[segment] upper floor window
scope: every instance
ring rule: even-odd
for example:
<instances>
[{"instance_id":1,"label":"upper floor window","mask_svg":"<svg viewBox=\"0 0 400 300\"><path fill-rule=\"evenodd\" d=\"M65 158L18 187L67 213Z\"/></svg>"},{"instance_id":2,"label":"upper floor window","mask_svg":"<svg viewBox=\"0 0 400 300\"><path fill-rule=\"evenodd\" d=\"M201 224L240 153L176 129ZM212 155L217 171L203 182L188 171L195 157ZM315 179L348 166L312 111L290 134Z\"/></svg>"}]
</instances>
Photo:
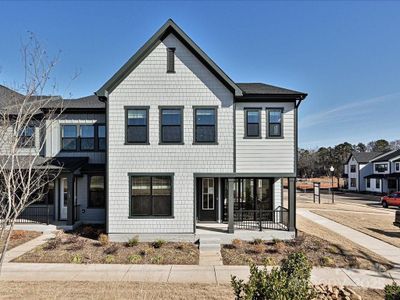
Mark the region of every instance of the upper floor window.
<instances>
[{"instance_id":1,"label":"upper floor window","mask_svg":"<svg viewBox=\"0 0 400 300\"><path fill-rule=\"evenodd\" d=\"M62 150L72 151L76 151L78 149L77 144L78 146L78 137L77 126L75 125L63 125L62 128Z\"/></svg>"},{"instance_id":2,"label":"upper floor window","mask_svg":"<svg viewBox=\"0 0 400 300\"><path fill-rule=\"evenodd\" d=\"M167 73L175 73L175 65L174 61L175 55L175 48L167 48Z\"/></svg>"},{"instance_id":3,"label":"upper floor window","mask_svg":"<svg viewBox=\"0 0 400 300\"><path fill-rule=\"evenodd\" d=\"M386 163L378 163L376 164L375 165L375 172L379 173L383 173L387 171L388 169L388 164Z\"/></svg>"},{"instance_id":4,"label":"upper floor window","mask_svg":"<svg viewBox=\"0 0 400 300\"><path fill-rule=\"evenodd\" d=\"M95 130L94 125L81 125L80 128L80 150L83 151L93 151L95 148Z\"/></svg>"},{"instance_id":5,"label":"upper floor window","mask_svg":"<svg viewBox=\"0 0 400 300\"><path fill-rule=\"evenodd\" d=\"M126 110L127 119L126 138L126 143L131 144L148 144L148 108L133 108Z\"/></svg>"},{"instance_id":6,"label":"upper floor window","mask_svg":"<svg viewBox=\"0 0 400 300\"><path fill-rule=\"evenodd\" d=\"M259 109L246 109L245 112L245 137L250 138L254 138L261 137L261 125L260 127L261 119L261 110Z\"/></svg>"},{"instance_id":7,"label":"upper floor window","mask_svg":"<svg viewBox=\"0 0 400 300\"><path fill-rule=\"evenodd\" d=\"M18 146L20 147L27 148L31 148L35 146L35 139L34 135L35 131L35 127L33 126L28 126L18 132Z\"/></svg>"},{"instance_id":8,"label":"upper floor window","mask_svg":"<svg viewBox=\"0 0 400 300\"><path fill-rule=\"evenodd\" d=\"M217 143L217 108L195 108L195 138L194 143Z\"/></svg>"},{"instance_id":9,"label":"upper floor window","mask_svg":"<svg viewBox=\"0 0 400 300\"><path fill-rule=\"evenodd\" d=\"M183 108L160 108L160 143L167 143L171 144L176 143L183 143Z\"/></svg>"},{"instance_id":10,"label":"upper floor window","mask_svg":"<svg viewBox=\"0 0 400 300\"><path fill-rule=\"evenodd\" d=\"M105 151L106 149L106 126L104 125L98 125L97 129L98 139L98 150L101 151Z\"/></svg>"},{"instance_id":11,"label":"upper floor window","mask_svg":"<svg viewBox=\"0 0 400 300\"><path fill-rule=\"evenodd\" d=\"M396 162L395 165L395 171L398 172L400 171L400 162Z\"/></svg>"},{"instance_id":12,"label":"upper floor window","mask_svg":"<svg viewBox=\"0 0 400 300\"><path fill-rule=\"evenodd\" d=\"M105 204L105 176L93 175L89 177L89 198L88 207L91 208L104 208Z\"/></svg>"},{"instance_id":13,"label":"upper floor window","mask_svg":"<svg viewBox=\"0 0 400 300\"><path fill-rule=\"evenodd\" d=\"M272 138L278 138L283 137L282 128L282 120L283 110L279 108L275 109L274 107L273 109L269 109L267 110L268 116L268 122L267 127L268 125L267 132L267 137Z\"/></svg>"},{"instance_id":14,"label":"upper floor window","mask_svg":"<svg viewBox=\"0 0 400 300\"><path fill-rule=\"evenodd\" d=\"M356 171L356 165L350 165L350 171L351 173L355 173Z\"/></svg>"}]
</instances>

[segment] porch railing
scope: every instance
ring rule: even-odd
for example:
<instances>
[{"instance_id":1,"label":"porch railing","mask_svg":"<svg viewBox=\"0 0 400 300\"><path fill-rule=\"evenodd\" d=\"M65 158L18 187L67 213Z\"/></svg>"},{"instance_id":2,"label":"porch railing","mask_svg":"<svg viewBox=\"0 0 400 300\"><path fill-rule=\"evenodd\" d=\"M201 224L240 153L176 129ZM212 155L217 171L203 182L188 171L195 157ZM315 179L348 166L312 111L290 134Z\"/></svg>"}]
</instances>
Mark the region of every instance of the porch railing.
<instances>
[{"instance_id":1,"label":"porch railing","mask_svg":"<svg viewBox=\"0 0 400 300\"><path fill-rule=\"evenodd\" d=\"M55 219L54 218L53 210L53 206L49 206L45 205L43 206L30 206L24 209L24 210L18 217L16 221L16 223L44 223L49 224L51 220Z\"/></svg>"},{"instance_id":2,"label":"porch railing","mask_svg":"<svg viewBox=\"0 0 400 300\"><path fill-rule=\"evenodd\" d=\"M237 210L234 210L234 225L236 229L255 230L261 231L265 229L280 230L288 230L289 210L286 208L280 206L273 210L264 210L260 209L256 210L245 210L241 209Z\"/></svg>"}]
</instances>

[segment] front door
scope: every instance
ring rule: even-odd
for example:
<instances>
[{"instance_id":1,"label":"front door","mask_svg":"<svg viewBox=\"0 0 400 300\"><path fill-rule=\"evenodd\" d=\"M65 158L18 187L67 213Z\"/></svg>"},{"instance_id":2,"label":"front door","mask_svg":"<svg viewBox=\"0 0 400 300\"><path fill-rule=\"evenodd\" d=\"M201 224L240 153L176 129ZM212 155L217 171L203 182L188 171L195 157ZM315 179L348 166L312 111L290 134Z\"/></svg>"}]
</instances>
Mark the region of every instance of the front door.
<instances>
[{"instance_id":1,"label":"front door","mask_svg":"<svg viewBox=\"0 0 400 300\"><path fill-rule=\"evenodd\" d=\"M218 178L200 178L197 183L198 191L198 202L197 200L198 206L198 217L199 221L217 221L217 209L218 187L217 189L218 183Z\"/></svg>"},{"instance_id":2,"label":"front door","mask_svg":"<svg viewBox=\"0 0 400 300\"><path fill-rule=\"evenodd\" d=\"M68 182L66 177L62 177L61 179L60 177L60 191L59 196L60 194L59 210L60 220L67 220L67 198L68 186Z\"/></svg>"}]
</instances>

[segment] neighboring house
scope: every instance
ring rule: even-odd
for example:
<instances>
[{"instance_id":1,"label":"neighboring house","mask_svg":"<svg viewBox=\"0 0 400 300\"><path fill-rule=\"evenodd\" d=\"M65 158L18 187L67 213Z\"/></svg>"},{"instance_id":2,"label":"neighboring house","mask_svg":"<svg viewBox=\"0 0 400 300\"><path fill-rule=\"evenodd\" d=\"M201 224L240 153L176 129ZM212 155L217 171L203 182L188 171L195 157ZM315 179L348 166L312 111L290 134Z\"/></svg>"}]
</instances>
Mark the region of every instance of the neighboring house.
<instances>
[{"instance_id":1,"label":"neighboring house","mask_svg":"<svg viewBox=\"0 0 400 300\"><path fill-rule=\"evenodd\" d=\"M125 240L135 235L148 238L174 238L191 239L195 237L197 225L202 222L227 223L227 232L231 233L236 229L278 229L287 232L290 238L295 233L296 196L295 185L297 169L297 110L307 94L262 83L235 83L172 21L168 20L122 68L96 92L100 102L91 97L71 101L63 117L47 136L46 156L55 157L66 162L73 161L73 165L57 182L55 188L55 214L66 216L68 225L77 224L76 218L83 222L106 222L108 235L114 240ZM92 182L94 187L102 186L106 196L106 208L89 206ZM288 181L288 203L283 202L283 178ZM97 176L106 175L106 186ZM87 151L85 146L92 145L92 138L95 149ZM103 145L106 136L106 152ZM93 130L86 127L94 124Z\"/></svg>"},{"instance_id":2,"label":"neighboring house","mask_svg":"<svg viewBox=\"0 0 400 300\"><path fill-rule=\"evenodd\" d=\"M382 152L353 152L348 159L344 166L344 173L347 178L347 186L348 190L353 191L366 191L366 182L364 177L372 173L372 166L369 162L376 157L382 154Z\"/></svg>"}]
</instances>

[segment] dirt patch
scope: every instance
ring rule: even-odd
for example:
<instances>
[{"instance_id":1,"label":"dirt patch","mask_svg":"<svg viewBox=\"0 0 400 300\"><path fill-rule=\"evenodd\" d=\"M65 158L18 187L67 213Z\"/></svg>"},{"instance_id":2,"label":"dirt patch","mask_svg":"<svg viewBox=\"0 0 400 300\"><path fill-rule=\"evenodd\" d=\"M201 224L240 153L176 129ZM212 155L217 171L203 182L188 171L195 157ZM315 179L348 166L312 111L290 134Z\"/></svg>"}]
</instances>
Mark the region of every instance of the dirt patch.
<instances>
[{"instance_id":1,"label":"dirt patch","mask_svg":"<svg viewBox=\"0 0 400 300\"><path fill-rule=\"evenodd\" d=\"M357 214L357 217L354 216L354 213L346 211L334 211L314 210L310 211L314 213L330 219L334 221L364 233L388 243L400 248L400 229L393 225L394 219L394 214Z\"/></svg>"},{"instance_id":2,"label":"dirt patch","mask_svg":"<svg viewBox=\"0 0 400 300\"><path fill-rule=\"evenodd\" d=\"M49 282L0 282L1 299L100 299L190 299L219 299L226 300L234 298L232 288L228 285L187 284L157 283L121 282L62 282L53 281Z\"/></svg>"},{"instance_id":3,"label":"dirt patch","mask_svg":"<svg viewBox=\"0 0 400 300\"><path fill-rule=\"evenodd\" d=\"M9 250L25 243L35 238L39 237L42 233L40 232L35 231L17 230L13 230L10 239L9 244L7 249ZM0 249L3 244L3 241L0 241Z\"/></svg>"},{"instance_id":4,"label":"dirt patch","mask_svg":"<svg viewBox=\"0 0 400 300\"><path fill-rule=\"evenodd\" d=\"M45 244L38 247L14 260L16 262L62 263L74 263L79 264L83 263L92 264L96 263L100 264L104 263L109 264L184 264L193 265L198 264L199 256L198 248L194 243L182 242L177 243L167 242L161 240L155 243L146 243L133 240L129 243L122 243L108 242L107 236L103 234L101 229L86 226L74 233L60 233L54 238Z\"/></svg>"},{"instance_id":5,"label":"dirt patch","mask_svg":"<svg viewBox=\"0 0 400 300\"><path fill-rule=\"evenodd\" d=\"M376 289L369 289L358 287L349 287L353 290L359 295L360 295L363 300L381 300L385 299L385 294L384 290Z\"/></svg>"},{"instance_id":6,"label":"dirt patch","mask_svg":"<svg viewBox=\"0 0 400 300\"><path fill-rule=\"evenodd\" d=\"M393 266L386 260L371 256L370 254L358 248L347 247L342 244L332 243L318 237L303 232L299 232L298 236L295 240L289 241L280 241L278 240L267 242L260 240L256 240L249 242L239 240L235 240L230 244L222 246L221 251L224 264L229 265L243 265L252 262L257 264L278 265L291 253L300 251L305 253L314 266L350 268L377 270L384 268L389 270Z\"/></svg>"}]
</instances>

